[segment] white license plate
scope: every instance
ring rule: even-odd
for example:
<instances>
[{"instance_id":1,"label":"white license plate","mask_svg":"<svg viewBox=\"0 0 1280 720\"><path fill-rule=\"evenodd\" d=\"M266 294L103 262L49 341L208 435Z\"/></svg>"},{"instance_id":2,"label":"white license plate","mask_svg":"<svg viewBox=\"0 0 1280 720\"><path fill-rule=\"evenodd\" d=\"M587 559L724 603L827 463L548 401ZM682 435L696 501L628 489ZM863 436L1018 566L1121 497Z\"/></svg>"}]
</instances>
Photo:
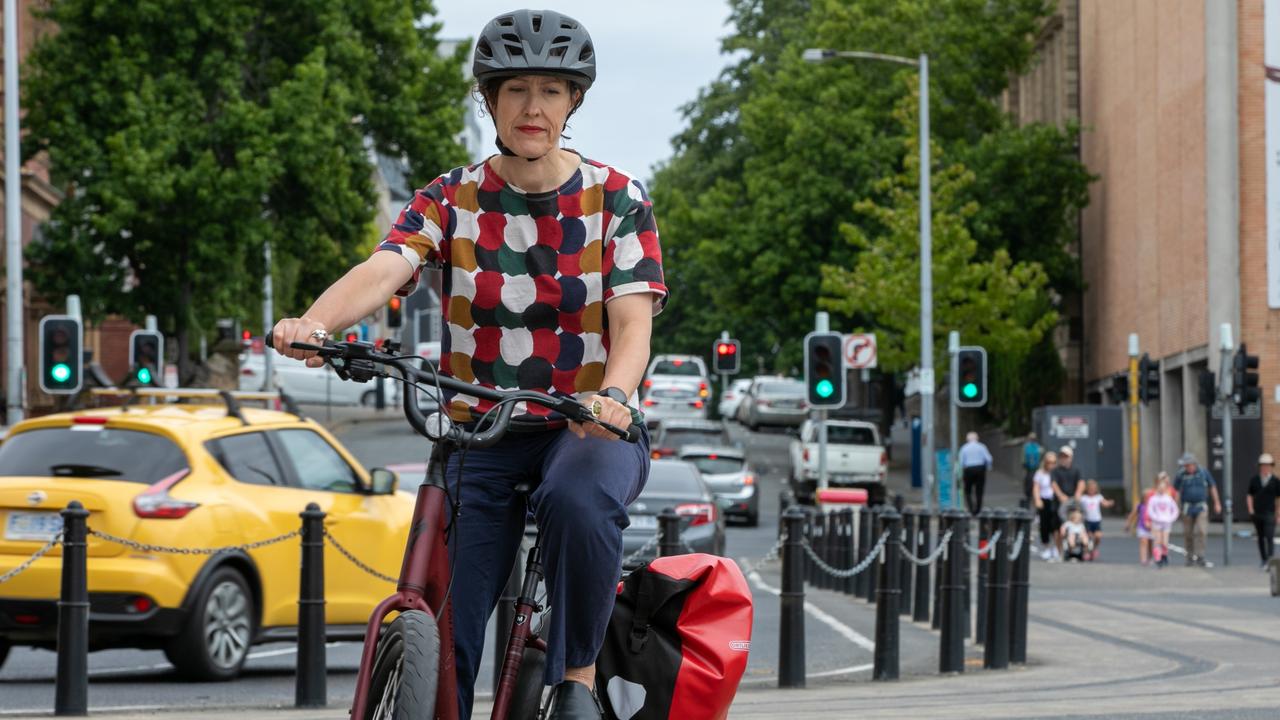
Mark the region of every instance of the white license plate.
<instances>
[{"instance_id":1,"label":"white license plate","mask_svg":"<svg viewBox=\"0 0 1280 720\"><path fill-rule=\"evenodd\" d=\"M62 530L63 522L61 515L56 512L9 512L7 519L4 538L8 540L26 540L47 541L51 539Z\"/></svg>"},{"instance_id":2,"label":"white license plate","mask_svg":"<svg viewBox=\"0 0 1280 720\"><path fill-rule=\"evenodd\" d=\"M658 526L657 517L652 515L637 515L631 517L630 529L649 530L656 530Z\"/></svg>"}]
</instances>

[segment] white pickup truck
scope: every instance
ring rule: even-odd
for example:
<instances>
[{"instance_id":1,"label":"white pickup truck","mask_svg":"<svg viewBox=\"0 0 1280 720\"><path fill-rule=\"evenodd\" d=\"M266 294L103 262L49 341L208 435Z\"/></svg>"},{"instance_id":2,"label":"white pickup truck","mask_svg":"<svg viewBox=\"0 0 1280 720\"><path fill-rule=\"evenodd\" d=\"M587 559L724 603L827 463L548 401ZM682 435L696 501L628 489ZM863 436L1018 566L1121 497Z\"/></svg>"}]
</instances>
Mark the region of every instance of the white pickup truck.
<instances>
[{"instance_id":1,"label":"white pickup truck","mask_svg":"<svg viewBox=\"0 0 1280 720\"><path fill-rule=\"evenodd\" d=\"M869 502L873 504L883 502L885 495L885 482L888 470L888 455L881 442L877 425L868 422L851 420L828 420L826 424L827 432L827 470L829 487L862 488L867 489ZM792 441L790 448L791 472L790 480L792 491L800 503L813 504L819 477L819 449L818 424L810 418L802 424L798 439Z\"/></svg>"}]
</instances>

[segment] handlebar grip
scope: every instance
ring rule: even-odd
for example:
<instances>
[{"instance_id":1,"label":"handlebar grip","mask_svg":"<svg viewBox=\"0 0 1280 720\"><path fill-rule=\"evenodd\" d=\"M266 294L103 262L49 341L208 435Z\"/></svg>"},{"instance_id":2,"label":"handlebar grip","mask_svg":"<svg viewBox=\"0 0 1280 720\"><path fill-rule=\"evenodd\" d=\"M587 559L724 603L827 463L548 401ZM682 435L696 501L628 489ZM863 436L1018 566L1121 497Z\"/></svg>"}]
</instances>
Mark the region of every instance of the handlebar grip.
<instances>
[{"instance_id":1,"label":"handlebar grip","mask_svg":"<svg viewBox=\"0 0 1280 720\"><path fill-rule=\"evenodd\" d=\"M630 443L637 443L641 436L643 429L640 424L632 424L627 430L626 434L622 439Z\"/></svg>"}]
</instances>

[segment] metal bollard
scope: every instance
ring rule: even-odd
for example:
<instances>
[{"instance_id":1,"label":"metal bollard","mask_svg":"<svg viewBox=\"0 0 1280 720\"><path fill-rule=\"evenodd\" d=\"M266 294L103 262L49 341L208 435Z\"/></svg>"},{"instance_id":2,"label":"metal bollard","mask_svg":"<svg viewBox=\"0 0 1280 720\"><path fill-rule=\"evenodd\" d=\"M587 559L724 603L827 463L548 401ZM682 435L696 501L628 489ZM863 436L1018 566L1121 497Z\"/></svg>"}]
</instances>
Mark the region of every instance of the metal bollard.
<instances>
[{"instance_id":1,"label":"metal bollard","mask_svg":"<svg viewBox=\"0 0 1280 720\"><path fill-rule=\"evenodd\" d=\"M841 522L843 529L841 540L842 555L843 559L842 568L852 567L856 561L856 554L854 546L854 524L855 512L853 508L846 507L841 510ZM841 591L847 595L853 595L855 588L855 581L853 576L841 579Z\"/></svg>"},{"instance_id":2,"label":"metal bollard","mask_svg":"<svg viewBox=\"0 0 1280 720\"><path fill-rule=\"evenodd\" d=\"M879 505L872 508L871 515L871 530L868 553L874 548L884 530L881 517L886 505ZM878 582L877 572L865 572L860 574L867 575L867 593L866 600L868 604L876 603L876 594Z\"/></svg>"},{"instance_id":3,"label":"metal bollard","mask_svg":"<svg viewBox=\"0 0 1280 720\"><path fill-rule=\"evenodd\" d=\"M802 537L808 541L813 548L813 542L817 535L815 528L817 513L814 507L803 507L802 511L804 515L803 532ZM811 558L806 553L803 559L803 569L802 576L805 583L811 585L815 584L817 567Z\"/></svg>"},{"instance_id":4,"label":"metal bollard","mask_svg":"<svg viewBox=\"0 0 1280 720\"><path fill-rule=\"evenodd\" d=\"M913 622L928 622L930 618L930 579L928 566L916 566L915 571ZM917 513L916 534L917 557L924 557L931 553L933 549L931 522L931 515L921 511Z\"/></svg>"},{"instance_id":5,"label":"metal bollard","mask_svg":"<svg viewBox=\"0 0 1280 720\"><path fill-rule=\"evenodd\" d=\"M950 509L943 514L944 526L952 531L943 581L938 593L942 596L941 643L939 657L940 673L964 673L964 641L963 628L967 624L963 596L965 589L964 577L967 564L967 553L964 548L967 531L968 515L963 510Z\"/></svg>"},{"instance_id":6,"label":"metal bollard","mask_svg":"<svg viewBox=\"0 0 1280 720\"><path fill-rule=\"evenodd\" d=\"M973 630L972 611L972 579L973 571L972 558L966 549L961 558L963 565L962 579L963 589L963 607L962 612L964 621L962 625L962 637L966 640L970 638ZM969 543L969 530L972 526L972 518L966 514L964 539L965 543Z\"/></svg>"},{"instance_id":7,"label":"metal bollard","mask_svg":"<svg viewBox=\"0 0 1280 720\"><path fill-rule=\"evenodd\" d=\"M57 648L54 715L59 716L87 716L87 670L89 603L87 588L87 520L89 513L79 501L72 500L61 513L63 524L61 589L58 604Z\"/></svg>"},{"instance_id":8,"label":"metal bollard","mask_svg":"<svg viewBox=\"0 0 1280 720\"><path fill-rule=\"evenodd\" d=\"M681 517L671 508L665 508L658 518L659 526L658 557L667 557L681 554L682 550L680 541L681 525Z\"/></svg>"},{"instance_id":9,"label":"metal bollard","mask_svg":"<svg viewBox=\"0 0 1280 720\"><path fill-rule=\"evenodd\" d=\"M803 574L805 557L803 539L806 517L796 506L792 506L783 515L786 537L782 550L782 573L780 597L779 687L794 687L801 688L805 685L804 579Z\"/></svg>"},{"instance_id":10,"label":"metal bollard","mask_svg":"<svg viewBox=\"0 0 1280 720\"><path fill-rule=\"evenodd\" d=\"M327 706L326 675L327 671L324 578L324 519L326 515L313 501L299 515L302 519L301 536L300 586L298 604L298 643L296 663L295 706L309 708Z\"/></svg>"},{"instance_id":11,"label":"metal bollard","mask_svg":"<svg viewBox=\"0 0 1280 720\"><path fill-rule=\"evenodd\" d=\"M1011 663L1026 664L1029 582L1029 572L1031 553L1031 525L1034 513L1030 510L1023 508L1015 512L1014 517L1015 534L1021 533L1024 537L1019 556L1012 564L1010 588L1009 637L1009 659Z\"/></svg>"},{"instance_id":12,"label":"metal bollard","mask_svg":"<svg viewBox=\"0 0 1280 720\"><path fill-rule=\"evenodd\" d=\"M495 631L493 641L493 687L498 687L505 661L505 654L515 615L516 603L523 577L522 568L523 545L517 553L507 580L498 600L495 617Z\"/></svg>"},{"instance_id":13,"label":"metal bollard","mask_svg":"<svg viewBox=\"0 0 1280 720\"><path fill-rule=\"evenodd\" d=\"M859 564L866 556L868 548L871 543L871 509L865 505L860 508L860 518L856 552L855 556ZM855 576L855 596L859 598L866 598L868 594L868 573L863 572Z\"/></svg>"},{"instance_id":14,"label":"metal bollard","mask_svg":"<svg viewBox=\"0 0 1280 720\"><path fill-rule=\"evenodd\" d=\"M975 644L982 645L985 641L986 629L987 586L990 567L990 554L988 552L978 556L977 561L977 573L976 590L977 596ZM978 515L978 547L983 548L988 542L993 532L992 527L994 514L992 508L983 508Z\"/></svg>"},{"instance_id":15,"label":"metal bollard","mask_svg":"<svg viewBox=\"0 0 1280 720\"><path fill-rule=\"evenodd\" d=\"M903 540L903 551L899 565L899 585L901 592L899 607L900 615L912 615L912 575L911 566L905 555L906 551L916 555L915 549L916 539L915 528L917 513L909 509L902 512L901 533Z\"/></svg>"},{"instance_id":16,"label":"metal bollard","mask_svg":"<svg viewBox=\"0 0 1280 720\"><path fill-rule=\"evenodd\" d=\"M1000 540L992 545L989 559L988 586L986 596L987 603L986 634L984 641L984 669L1007 669L1009 662L1009 624L1008 620L1011 540L1009 514L1002 509L994 512L991 520L992 532L1000 531Z\"/></svg>"},{"instance_id":17,"label":"metal bollard","mask_svg":"<svg viewBox=\"0 0 1280 720\"><path fill-rule=\"evenodd\" d=\"M890 533L884 547L883 562L879 563L878 571L880 578L877 588L875 639L873 666L873 680L896 680L899 676L899 605L901 601L900 577L901 559L899 555L901 547L900 535L902 516L892 507L887 507L880 515L881 526Z\"/></svg>"},{"instance_id":18,"label":"metal bollard","mask_svg":"<svg viewBox=\"0 0 1280 720\"><path fill-rule=\"evenodd\" d=\"M947 564L940 559L934 565L934 581L933 614L931 622L931 629L940 630L942 613L942 593L941 589L944 583ZM937 534L940 544L948 526L941 512L935 515L938 529Z\"/></svg>"},{"instance_id":19,"label":"metal bollard","mask_svg":"<svg viewBox=\"0 0 1280 720\"><path fill-rule=\"evenodd\" d=\"M820 511L817 520L816 527L818 534L816 549L819 557L828 565L832 564L830 549L830 514L824 511ZM819 569L816 573L816 587L826 589L831 587L832 577Z\"/></svg>"}]
</instances>

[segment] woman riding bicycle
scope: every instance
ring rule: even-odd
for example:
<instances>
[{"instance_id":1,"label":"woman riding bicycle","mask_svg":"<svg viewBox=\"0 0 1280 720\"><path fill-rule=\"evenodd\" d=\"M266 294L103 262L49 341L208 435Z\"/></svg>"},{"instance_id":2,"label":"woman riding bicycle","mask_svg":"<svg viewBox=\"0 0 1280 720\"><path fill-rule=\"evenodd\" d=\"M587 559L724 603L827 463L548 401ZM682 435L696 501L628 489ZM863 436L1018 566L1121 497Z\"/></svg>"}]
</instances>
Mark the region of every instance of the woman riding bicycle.
<instances>
[{"instance_id":1,"label":"woman riding bicycle","mask_svg":"<svg viewBox=\"0 0 1280 720\"><path fill-rule=\"evenodd\" d=\"M412 291L425 264L444 265L441 373L489 388L534 390L579 397L601 420L624 429L638 418L635 393L648 363L652 320L667 300L652 205L640 182L627 173L559 147L563 128L596 78L595 51L586 29L573 19L551 11L522 10L498 16L487 24L476 43L473 65L476 87L495 123L501 155L445 173L417 192L373 255L332 285L302 317L282 320L274 327L274 348L290 348L289 342L315 342L368 316L395 295ZM648 474L648 437L637 443L618 442L602 427L572 423L538 406L518 407L512 430L497 446L450 457L447 476L453 478L463 458L459 514L453 536L458 567L451 592L461 717L469 717L487 623L512 566L523 535L526 509L514 486L527 482L544 552L550 615L545 683L555 686L551 719L600 718L593 692L594 666L613 605L629 505L641 491ZM441 404L455 421L474 424L492 405L486 400L447 393ZM306 350L286 349L283 353L317 367L322 360Z\"/></svg>"}]
</instances>

